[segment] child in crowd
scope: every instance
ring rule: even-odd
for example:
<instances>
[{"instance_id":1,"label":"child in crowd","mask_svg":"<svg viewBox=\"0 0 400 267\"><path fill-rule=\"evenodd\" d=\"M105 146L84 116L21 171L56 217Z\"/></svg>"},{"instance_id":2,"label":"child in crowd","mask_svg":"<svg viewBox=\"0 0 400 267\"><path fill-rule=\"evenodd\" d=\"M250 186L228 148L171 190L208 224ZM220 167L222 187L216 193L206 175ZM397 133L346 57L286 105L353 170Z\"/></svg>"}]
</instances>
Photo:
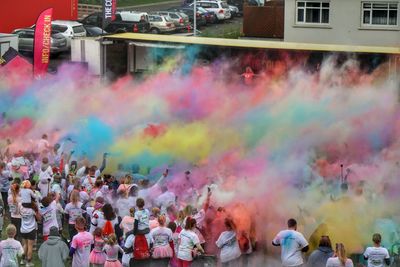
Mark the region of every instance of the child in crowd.
<instances>
[{"instance_id":1,"label":"child in crowd","mask_svg":"<svg viewBox=\"0 0 400 267\"><path fill-rule=\"evenodd\" d=\"M70 252L69 255L73 258L72 263L72 267L89 267L90 263L89 258L90 260L90 254L91 246L94 240L93 235L85 231L86 227L86 220L82 217L77 217L74 225L78 233L74 236L71 242Z\"/></svg>"},{"instance_id":2,"label":"child in crowd","mask_svg":"<svg viewBox=\"0 0 400 267\"><path fill-rule=\"evenodd\" d=\"M106 261L104 265L104 267L120 267L122 266L119 260L118 259L118 252L123 253L123 251L121 247L117 244L117 238L115 234L110 234L107 239L107 243L104 248L104 250L106 253Z\"/></svg>"},{"instance_id":3,"label":"child in crowd","mask_svg":"<svg viewBox=\"0 0 400 267\"><path fill-rule=\"evenodd\" d=\"M13 224L9 224L6 229L6 231L7 239L0 242L0 255L1 259L0 262L0 266L14 267L18 267L18 257L22 256L24 252L23 248L20 242L14 239L15 236L17 231L15 226Z\"/></svg>"},{"instance_id":4,"label":"child in crowd","mask_svg":"<svg viewBox=\"0 0 400 267\"><path fill-rule=\"evenodd\" d=\"M31 208L35 210L37 210L36 201L36 196L31 187L32 187L31 182L28 180L26 180L21 183L21 189L20 193L22 206L26 208Z\"/></svg>"},{"instance_id":5,"label":"child in crowd","mask_svg":"<svg viewBox=\"0 0 400 267\"><path fill-rule=\"evenodd\" d=\"M9 192L7 201L8 203L10 214L10 219L12 224L15 225L16 229L16 239L20 241L21 239L20 229L21 227L21 215L19 209L19 203L21 202L20 193L20 187L18 183L13 183L10 187L10 192Z\"/></svg>"},{"instance_id":6,"label":"child in crowd","mask_svg":"<svg viewBox=\"0 0 400 267\"><path fill-rule=\"evenodd\" d=\"M94 247L91 253L90 254L90 264L94 267L99 267L103 266L106 261L106 255L104 251L105 242L103 238L102 229L100 228L96 228L93 233L94 237Z\"/></svg>"}]
</instances>

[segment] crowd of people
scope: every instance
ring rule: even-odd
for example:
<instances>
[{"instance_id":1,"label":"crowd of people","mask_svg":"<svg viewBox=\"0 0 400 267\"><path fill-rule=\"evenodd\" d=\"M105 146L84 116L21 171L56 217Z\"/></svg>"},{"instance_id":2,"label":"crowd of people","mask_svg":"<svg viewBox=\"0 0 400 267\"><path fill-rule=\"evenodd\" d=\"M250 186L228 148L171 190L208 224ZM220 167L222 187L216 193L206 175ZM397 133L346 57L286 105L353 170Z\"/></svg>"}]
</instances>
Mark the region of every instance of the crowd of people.
<instances>
[{"instance_id":1,"label":"crowd of people","mask_svg":"<svg viewBox=\"0 0 400 267\"><path fill-rule=\"evenodd\" d=\"M203 202L199 206L179 201L175 193L167 187L165 182L170 172L167 168L158 180L151 183L146 179L137 179L130 174L109 175L104 173L107 163L107 154L103 154L103 160L100 167L88 165L87 161L78 162L70 159L74 151L65 154L59 144L50 145L47 135L43 135L37 146L37 151L28 153L4 151L0 165L1 210L0 215L1 231L5 219L10 222L5 229L5 239L0 242L0 266L35 266L33 262L33 254L36 244L42 243L38 249L38 257L42 266L48 267L65 266L71 258L73 267L98 266L114 267L125 266L160 266L183 267L190 266L198 255L218 252L218 262L214 265L229 266L253 266L249 261L249 257L257 248L257 243L253 234L238 231L234 220L224 208L213 208L212 216L221 218L221 227L207 222L206 216L211 210L210 203L213 190L208 186ZM288 222L288 229L278 233L272 242L273 246L281 246L281 258L283 266L305 266L302 253L308 251L308 242L301 233L297 231L297 222L291 218ZM344 244L337 244L334 251L328 236L322 236L318 248L308 258L307 265L311 267L324 266L330 267L343 266L353 266L353 262L346 255ZM367 249L364 254L369 266L379 267L390 263L388 251L380 246L381 238L380 234L373 234L374 246ZM193 195L198 201L202 196L197 191ZM190 181L190 170L184 174Z\"/></svg>"}]
</instances>

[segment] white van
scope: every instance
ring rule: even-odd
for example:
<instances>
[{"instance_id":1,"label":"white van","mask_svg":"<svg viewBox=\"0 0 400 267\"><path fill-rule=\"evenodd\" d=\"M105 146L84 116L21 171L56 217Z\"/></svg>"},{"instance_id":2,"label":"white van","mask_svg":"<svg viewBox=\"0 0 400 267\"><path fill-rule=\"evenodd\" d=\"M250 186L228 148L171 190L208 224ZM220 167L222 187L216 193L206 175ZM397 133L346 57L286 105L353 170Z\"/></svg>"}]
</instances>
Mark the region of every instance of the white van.
<instances>
[{"instance_id":1,"label":"white van","mask_svg":"<svg viewBox=\"0 0 400 267\"><path fill-rule=\"evenodd\" d=\"M117 14L120 14L122 21L129 21L138 22L143 21L147 22L149 21L148 17L148 13L146 12L128 11L120 11L122 12L117 12Z\"/></svg>"},{"instance_id":2,"label":"white van","mask_svg":"<svg viewBox=\"0 0 400 267\"><path fill-rule=\"evenodd\" d=\"M225 20L231 18L231 13L228 5L225 1L205 0L200 0L202 1L197 1L197 6L198 6L202 7L208 11L214 12L216 15L218 20ZM189 5L193 7L193 3Z\"/></svg>"}]
</instances>

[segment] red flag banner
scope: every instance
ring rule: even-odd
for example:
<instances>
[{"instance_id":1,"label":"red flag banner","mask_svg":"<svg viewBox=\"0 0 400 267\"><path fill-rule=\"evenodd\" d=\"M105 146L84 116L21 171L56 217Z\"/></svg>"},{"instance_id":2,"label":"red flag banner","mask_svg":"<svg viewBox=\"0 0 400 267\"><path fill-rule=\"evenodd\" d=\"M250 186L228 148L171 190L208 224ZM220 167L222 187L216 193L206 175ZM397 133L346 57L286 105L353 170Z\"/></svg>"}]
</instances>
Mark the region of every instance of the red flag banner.
<instances>
[{"instance_id":1,"label":"red flag banner","mask_svg":"<svg viewBox=\"0 0 400 267\"><path fill-rule=\"evenodd\" d=\"M43 11L39 16L37 20L35 28L34 41L34 68L33 72L35 78L39 78L47 73L48 66L50 58L51 38L51 24L52 18L53 8L50 8Z\"/></svg>"}]
</instances>

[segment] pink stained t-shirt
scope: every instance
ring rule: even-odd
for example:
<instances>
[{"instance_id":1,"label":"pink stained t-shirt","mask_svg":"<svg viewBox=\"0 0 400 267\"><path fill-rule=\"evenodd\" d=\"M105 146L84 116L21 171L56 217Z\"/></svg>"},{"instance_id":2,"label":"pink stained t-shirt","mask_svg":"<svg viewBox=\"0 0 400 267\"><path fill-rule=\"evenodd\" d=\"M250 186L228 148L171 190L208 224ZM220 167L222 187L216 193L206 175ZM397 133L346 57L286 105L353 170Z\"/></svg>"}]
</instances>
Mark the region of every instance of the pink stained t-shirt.
<instances>
[{"instance_id":1,"label":"pink stained t-shirt","mask_svg":"<svg viewBox=\"0 0 400 267\"><path fill-rule=\"evenodd\" d=\"M93 242L93 235L88 232L80 232L72 238L71 247L75 249L75 252L73 256L72 267L89 267L90 263L89 260L90 256L91 246Z\"/></svg>"},{"instance_id":2,"label":"pink stained t-shirt","mask_svg":"<svg viewBox=\"0 0 400 267\"><path fill-rule=\"evenodd\" d=\"M122 220L120 224L120 227L123 231L124 235L128 232L132 230L133 230L134 226L134 217L129 216L125 216Z\"/></svg>"}]
</instances>

